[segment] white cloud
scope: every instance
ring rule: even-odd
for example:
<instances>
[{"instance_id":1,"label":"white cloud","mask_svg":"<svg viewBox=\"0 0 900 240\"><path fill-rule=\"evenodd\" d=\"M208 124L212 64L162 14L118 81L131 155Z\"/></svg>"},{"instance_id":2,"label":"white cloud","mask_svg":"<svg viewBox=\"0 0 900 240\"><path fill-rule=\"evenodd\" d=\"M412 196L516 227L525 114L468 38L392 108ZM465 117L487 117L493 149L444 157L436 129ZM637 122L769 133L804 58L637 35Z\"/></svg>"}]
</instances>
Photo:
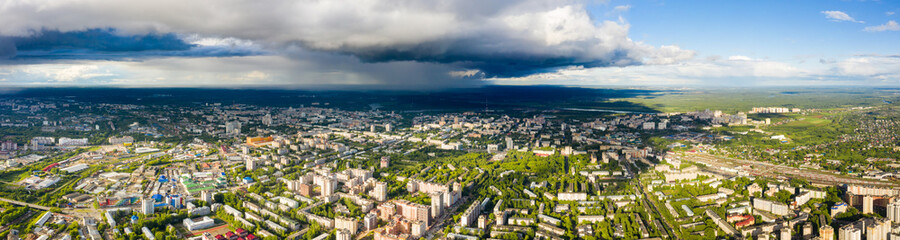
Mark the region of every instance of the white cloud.
<instances>
[{"instance_id":1,"label":"white cloud","mask_svg":"<svg viewBox=\"0 0 900 240\"><path fill-rule=\"evenodd\" d=\"M631 9L631 5L620 5L615 7L614 6L614 11L625 12Z\"/></svg>"},{"instance_id":2,"label":"white cloud","mask_svg":"<svg viewBox=\"0 0 900 240\"><path fill-rule=\"evenodd\" d=\"M832 69L834 74L862 77L867 77L888 76L892 75L896 76L900 75L900 57L894 56L862 56L845 59L836 63Z\"/></svg>"},{"instance_id":3,"label":"white cloud","mask_svg":"<svg viewBox=\"0 0 900 240\"><path fill-rule=\"evenodd\" d=\"M884 13L888 16L891 16L895 14L895 12L891 11Z\"/></svg>"},{"instance_id":4,"label":"white cloud","mask_svg":"<svg viewBox=\"0 0 900 240\"><path fill-rule=\"evenodd\" d=\"M47 80L57 82L72 82L78 80L82 80L113 76L114 74L95 65L87 64L75 64L71 65L67 64L45 64L37 67L26 67L21 69L23 72L47 79Z\"/></svg>"},{"instance_id":5,"label":"white cloud","mask_svg":"<svg viewBox=\"0 0 900 240\"><path fill-rule=\"evenodd\" d=\"M864 30L869 32L873 32L894 31L900 31L900 25L895 21L891 20L886 23L881 25L875 26L870 26L865 28Z\"/></svg>"},{"instance_id":6,"label":"white cloud","mask_svg":"<svg viewBox=\"0 0 900 240\"><path fill-rule=\"evenodd\" d=\"M724 60L716 58L698 59L667 65L646 65L608 68L587 68L571 67L552 72L517 78L495 78L489 79L497 84L559 84L589 86L596 85L623 85L668 86L695 85L702 86L769 86L814 84L823 85L884 85L895 86L900 84L900 56L861 56L832 61L823 61L819 64L804 64L753 58L745 56L731 56Z\"/></svg>"},{"instance_id":7,"label":"white cloud","mask_svg":"<svg viewBox=\"0 0 900 240\"><path fill-rule=\"evenodd\" d=\"M167 58L151 59L141 62L89 61L34 65L0 65L0 78L8 79L2 83L7 86L31 85L44 86L78 86L107 85L131 87L192 87L213 86L230 87L253 86L277 86L315 88L351 87L355 85L377 85L387 83L411 89L419 89L432 84L435 88L462 86L478 82L483 73L477 70L448 68L444 65L412 62L386 63L364 63L338 59L344 66L337 66L326 61L312 60L317 53L300 51L296 56L259 56L216 58ZM580 86L601 85L677 86L684 85L711 86L757 86L813 84L852 85L900 85L900 57L892 56L867 55L817 62L818 56L806 63L779 61L742 56L733 56L721 59L715 58L692 59L670 64L599 68L572 66L550 72L521 77L486 79L494 84L555 84ZM410 72L410 78L443 78L448 80L426 82L398 79L394 72ZM344 55L336 58L350 58Z\"/></svg>"},{"instance_id":8,"label":"white cloud","mask_svg":"<svg viewBox=\"0 0 900 240\"><path fill-rule=\"evenodd\" d=\"M450 71L448 74L453 77L459 77L457 78L468 77L474 77L479 75L483 73L479 70L461 70L459 71Z\"/></svg>"},{"instance_id":9,"label":"white cloud","mask_svg":"<svg viewBox=\"0 0 900 240\"><path fill-rule=\"evenodd\" d=\"M644 61L645 64L673 64L694 58L696 54L694 51L681 49L680 47L672 45L665 45L655 49L651 49L647 55Z\"/></svg>"},{"instance_id":10,"label":"white cloud","mask_svg":"<svg viewBox=\"0 0 900 240\"><path fill-rule=\"evenodd\" d=\"M749 61L753 60L751 58L746 56L737 55L735 56L730 56L729 55L728 60L733 61Z\"/></svg>"},{"instance_id":11,"label":"white cloud","mask_svg":"<svg viewBox=\"0 0 900 240\"><path fill-rule=\"evenodd\" d=\"M862 21L858 21L852 17L845 13L841 11L824 11L820 12L823 13L826 17L828 19L832 21L839 22L845 21L859 23L865 23Z\"/></svg>"},{"instance_id":12,"label":"white cloud","mask_svg":"<svg viewBox=\"0 0 900 240\"><path fill-rule=\"evenodd\" d=\"M270 55L263 55L240 57L220 57L182 58L176 57L147 59L142 61L87 61L65 62L50 64L32 64L0 65L0 77L11 79L8 86L80 86L103 85L130 87L256 87L275 86L289 88L351 88L357 86L364 86L368 88L397 89L435 89L455 87L471 87L481 83L478 72L470 73L479 78L472 78L465 76L451 76L450 72L462 70L439 64L411 62L365 63L351 57L300 50L292 50L290 56Z\"/></svg>"}]
</instances>

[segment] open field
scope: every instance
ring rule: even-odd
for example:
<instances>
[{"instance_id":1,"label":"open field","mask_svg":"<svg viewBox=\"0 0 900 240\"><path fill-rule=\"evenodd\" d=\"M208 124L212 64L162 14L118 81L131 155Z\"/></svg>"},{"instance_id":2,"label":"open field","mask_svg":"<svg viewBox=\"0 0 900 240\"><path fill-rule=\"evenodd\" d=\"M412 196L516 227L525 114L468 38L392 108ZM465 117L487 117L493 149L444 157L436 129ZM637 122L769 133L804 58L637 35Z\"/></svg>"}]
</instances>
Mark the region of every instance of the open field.
<instances>
[{"instance_id":1,"label":"open field","mask_svg":"<svg viewBox=\"0 0 900 240\"><path fill-rule=\"evenodd\" d=\"M830 88L816 89L806 88L793 90L762 88L737 88L735 89L719 89L711 90L699 89L660 91L628 98L620 99L649 107L662 112L685 112L709 109L714 110L721 110L727 113L745 112L754 107L767 107L774 106L778 107L828 109L846 107L882 105L885 101L894 102L899 98L896 90L855 88L845 89Z\"/></svg>"}]
</instances>

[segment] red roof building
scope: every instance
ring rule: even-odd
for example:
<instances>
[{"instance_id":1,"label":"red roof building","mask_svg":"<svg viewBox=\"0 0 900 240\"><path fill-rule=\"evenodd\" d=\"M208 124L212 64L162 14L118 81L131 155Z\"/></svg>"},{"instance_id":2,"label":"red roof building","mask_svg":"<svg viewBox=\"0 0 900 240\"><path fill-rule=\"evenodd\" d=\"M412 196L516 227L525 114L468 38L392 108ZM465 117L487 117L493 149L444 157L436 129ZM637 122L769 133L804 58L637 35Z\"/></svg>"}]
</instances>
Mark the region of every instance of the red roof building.
<instances>
[{"instance_id":1,"label":"red roof building","mask_svg":"<svg viewBox=\"0 0 900 240\"><path fill-rule=\"evenodd\" d=\"M241 228L237 228L235 231L235 233L241 237L248 237L246 236L250 233L246 231L247 230Z\"/></svg>"},{"instance_id":2,"label":"red roof building","mask_svg":"<svg viewBox=\"0 0 900 240\"><path fill-rule=\"evenodd\" d=\"M729 222L736 222L743 221L749 218L752 219L753 217L752 215L746 214L740 214L742 215L734 214L736 215L731 215L727 216L726 221Z\"/></svg>"},{"instance_id":3,"label":"red roof building","mask_svg":"<svg viewBox=\"0 0 900 240\"><path fill-rule=\"evenodd\" d=\"M740 228L752 225L755 223L755 219L751 216L751 217L743 221L735 223L735 228L741 229Z\"/></svg>"}]
</instances>

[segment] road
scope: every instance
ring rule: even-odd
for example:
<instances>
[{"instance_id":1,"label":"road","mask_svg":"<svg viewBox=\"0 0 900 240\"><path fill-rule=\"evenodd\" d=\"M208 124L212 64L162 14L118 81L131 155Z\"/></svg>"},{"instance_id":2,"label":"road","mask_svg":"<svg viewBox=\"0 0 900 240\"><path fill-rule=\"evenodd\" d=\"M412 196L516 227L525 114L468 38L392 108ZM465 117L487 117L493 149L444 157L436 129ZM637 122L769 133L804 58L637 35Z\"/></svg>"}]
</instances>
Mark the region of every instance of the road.
<instances>
[{"instance_id":1,"label":"road","mask_svg":"<svg viewBox=\"0 0 900 240\"><path fill-rule=\"evenodd\" d=\"M650 196L647 193L647 189L643 185L640 179L640 176L636 174L632 174L632 181L635 181L637 184L637 191L643 195L643 198L642 198L646 205L651 206L655 212L659 215L662 220L663 227L667 229L657 229L663 234L667 234L664 232L668 232L669 237L678 237L673 230L672 226L669 225L669 222L662 219L662 215L655 204L651 201L649 199ZM633 161L629 161L633 164L622 164L626 166L626 170L632 173L636 173L640 171L638 171L630 168L636 167L633 163ZM650 225L651 218L646 220L648 221L647 225ZM652 217L649 213L647 214Z\"/></svg>"},{"instance_id":2,"label":"road","mask_svg":"<svg viewBox=\"0 0 900 240\"><path fill-rule=\"evenodd\" d=\"M444 213L438 217L440 218L434 220L434 224L427 230L425 236L432 236L435 232L443 230L447 220L452 218L452 217L456 212L460 206L462 206L465 202L469 201L471 197L468 196L458 200L454 206L450 209L445 209ZM477 202L473 204L478 204Z\"/></svg>"},{"instance_id":3,"label":"road","mask_svg":"<svg viewBox=\"0 0 900 240\"><path fill-rule=\"evenodd\" d=\"M22 202L10 199L2 198L0 198L0 201L3 201L12 204L29 207L45 211L49 211L50 209L50 207L43 206L39 205Z\"/></svg>"},{"instance_id":4,"label":"road","mask_svg":"<svg viewBox=\"0 0 900 240\"><path fill-rule=\"evenodd\" d=\"M60 209L63 214L78 218L88 216L86 217L90 217L100 219L101 213L102 215L102 210L96 209ZM0 198L0 201L6 202L11 204L28 207L44 211L48 211L52 208L45 206L23 202L5 198Z\"/></svg>"}]
</instances>

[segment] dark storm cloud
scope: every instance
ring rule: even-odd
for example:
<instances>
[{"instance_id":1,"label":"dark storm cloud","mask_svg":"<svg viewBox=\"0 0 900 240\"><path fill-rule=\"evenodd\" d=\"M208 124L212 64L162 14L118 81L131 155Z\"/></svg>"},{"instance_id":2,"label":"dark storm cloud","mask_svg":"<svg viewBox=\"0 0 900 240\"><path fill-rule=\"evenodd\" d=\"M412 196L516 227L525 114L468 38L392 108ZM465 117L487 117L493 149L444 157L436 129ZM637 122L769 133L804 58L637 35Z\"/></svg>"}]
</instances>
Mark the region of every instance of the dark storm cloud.
<instances>
[{"instance_id":1,"label":"dark storm cloud","mask_svg":"<svg viewBox=\"0 0 900 240\"><path fill-rule=\"evenodd\" d=\"M5 59L10 58L16 55L17 51L15 44L12 40L8 38L0 37L0 59Z\"/></svg>"},{"instance_id":2,"label":"dark storm cloud","mask_svg":"<svg viewBox=\"0 0 900 240\"><path fill-rule=\"evenodd\" d=\"M428 1L393 0L275 0L257 1L235 0L142 0L124 1L90 0L11 0L7 8L0 8L0 34L27 41L6 51L6 56L15 54L14 59L82 59L147 61L157 57L238 56L255 55L284 56L296 63L276 65L287 67L281 71L266 63L247 67L274 74L253 74L273 79L278 71L310 78L281 78L300 84L325 82L378 83L408 86L436 86L478 83L484 78L525 76L570 67L588 68L650 64L667 64L692 58L695 53L672 46L655 47L628 38L630 25L623 19L594 19L587 9L593 2L578 0L502 0L492 1L464 0ZM184 36L239 39L250 42L259 48L231 47L197 44ZM298 48L319 54L297 57L290 48ZM179 68L188 69L194 65L183 64L165 69L173 73ZM36 33L34 29L54 29L55 34ZM208 65L228 70L220 64Z\"/></svg>"},{"instance_id":3,"label":"dark storm cloud","mask_svg":"<svg viewBox=\"0 0 900 240\"><path fill-rule=\"evenodd\" d=\"M362 61L376 63L398 61L410 61L448 64L467 69L477 69L484 73L484 77L518 77L541 73L554 71L559 68L571 66L581 66L586 68L631 65L641 64L641 59L631 56L625 51L613 51L602 58L596 58L579 53L546 53L523 51L515 51L515 48L529 47L531 46L518 46L507 51L491 51L489 44L478 40L467 40L452 42L433 42L415 45L416 46L359 48L341 49L343 53L359 57Z\"/></svg>"},{"instance_id":4,"label":"dark storm cloud","mask_svg":"<svg viewBox=\"0 0 900 240\"><path fill-rule=\"evenodd\" d=\"M26 37L13 37L11 38L19 51L24 51L37 50L48 51L64 49L80 49L109 52L145 51L152 50L165 50L169 51L184 50L190 49L193 45L185 42L172 33L164 34L128 35L116 35L113 29L92 29L81 31L62 32L57 30L48 30L44 29Z\"/></svg>"},{"instance_id":5,"label":"dark storm cloud","mask_svg":"<svg viewBox=\"0 0 900 240\"><path fill-rule=\"evenodd\" d=\"M243 56L261 54L261 52L249 49L220 46L205 46L189 43L173 33L159 34L154 33L133 35L117 33L115 29L94 29L64 32L44 29L26 36L12 37L0 37L0 57L4 56L13 59L40 61L55 60L138 60L153 57L210 57Z\"/></svg>"}]
</instances>

